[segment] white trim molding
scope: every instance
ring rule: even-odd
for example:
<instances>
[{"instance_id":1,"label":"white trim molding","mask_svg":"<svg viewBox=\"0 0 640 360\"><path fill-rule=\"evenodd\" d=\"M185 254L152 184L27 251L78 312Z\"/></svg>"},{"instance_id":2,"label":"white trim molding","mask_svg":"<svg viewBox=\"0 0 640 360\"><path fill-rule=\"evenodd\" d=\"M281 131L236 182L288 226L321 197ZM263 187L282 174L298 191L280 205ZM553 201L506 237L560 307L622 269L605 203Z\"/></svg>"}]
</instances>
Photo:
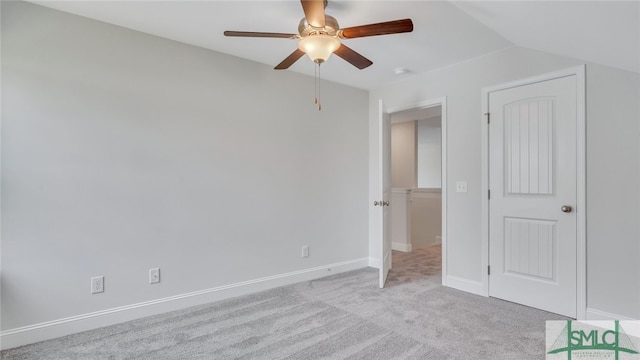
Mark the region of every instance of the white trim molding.
<instances>
[{"instance_id":1,"label":"white trim molding","mask_svg":"<svg viewBox=\"0 0 640 360\"><path fill-rule=\"evenodd\" d=\"M454 276L450 275L447 278L447 286L451 288L478 295L483 295L483 286L482 282L474 281Z\"/></svg>"},{"instance_id":2,"label":"white trim molding","mask_svg":"<svg viewBox=\"0 0 640 360\"><path fill-rule=\"evenodd\" d=\"M412 191L412 189L410 188L392 188L392 193L403 194L410 194Z\"/></svg>"},{"instance_id":3,"label":"white trim molding","mask_svg":"<svg viewBox=\"0 0 640 360\"><path fill-rule=\"evenodd\" d=\"M440 188L413 188L412 190L411 188L411 193L431 193L438 194L442 193L442 189Z\"/></svg>"},{"instance_id":4,"label":"white trim molding","mask_svg":"<svg viewBox=\"0 0 640 360\"><path fill-rule=\"evenodd\" d=\"M577 201L576 205L577 227L576 235L577 274L576 293L577 297L576 312L578 320L587 319L586 292L587 287L586 244L586 79L586 65L579 66L495 86L483 88L481 92L481 107L482 111L481 132L482 147L481 152L482 161L481 188L487 192L489 188L489 160L488 156L489 138L489 126L486 118L489 108L488 97L491 92L555 79L570 76L576 76L577 114L576 148L577 152ZM489 276L487 271L489 263L489 201L487 196L482 196L481 204L482 212L481 216L482 276L482 295L489 296Z\"/></svg>"},{"instance_id":5,"label":"white trim molding","mask_svg":"<svg viewBox=\"0 0 640 360\"><path fill-rule=\"evenodd\" d=\"M404 252L411 252L412 250L412 245L410 244L396 242L392 242L392 250L394 250Z\"/></svg>"},{"instance_id":6,"label":"white trim molding","mask_svg":"<svg viewBox=\"0 0 640 360\"><path fill-rule=\"evenodd\" d=\"M144 317L204 304L247 294L266 290L299 282L312 280L335 274L368 267L370 263L370 258L363 258L270 276L237 283L186 293L168 297L69 317L7 330L0 332L0 344L2 350L72 334L137 319Z\"/></svg>"},{"instance_id":7,"label":"white trim molding","mask_svg":"<svg viewBox=\"0 0 640 360\"><path fill-rule=\"evenodd\" d=\"M603 311L591 308L586 308L586 315L585 320L622 320L629 321L640 320L640 319L635 319L624 316Z\"/></svg>"}]
</instances>

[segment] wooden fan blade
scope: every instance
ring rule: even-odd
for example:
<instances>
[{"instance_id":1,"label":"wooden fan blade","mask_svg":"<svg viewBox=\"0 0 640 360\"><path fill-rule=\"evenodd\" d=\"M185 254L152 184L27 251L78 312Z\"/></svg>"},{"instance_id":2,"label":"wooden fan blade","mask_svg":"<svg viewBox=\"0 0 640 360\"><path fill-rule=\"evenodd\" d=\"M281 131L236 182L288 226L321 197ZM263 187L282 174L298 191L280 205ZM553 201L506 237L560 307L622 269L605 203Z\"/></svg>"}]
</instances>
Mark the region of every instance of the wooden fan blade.
<instances>
[{"instance_id":1,"label":"wooden fan blade","mask_svg":"<svg viewBox=\"0 0 640 360\"><path fill-rule=\"evenodd\" d=\"M371 61L355 51L343 44L333 53L340 57L356 67L361 70L371 65L372 65L372 61Z\"/></svg>"},{"instance_id":2,"label":"wooden fan blade","mask_svg":"<svg viewBox=\"0 0 640 360\"><path fill-rule=\"evenodd\" d=\"M325 5L325 0L301 0L301 2L307 23L313 27L319 28L323 28L325 25L325 11L324 13Z\"/></svg>"},{"instance_id":3,"label":"wooden fan blade","mask_svg":"<svg viewBox=\"0 0 640 360\"><path fill-rule=\"evenodd\" d=\"M366 25L351 27L339 30L337 36L343 39L348 39L372 36L392 34L409 32L413 32L413 24L411 19L404 19L400 20L397 20L385 22Z\"/></svg>"},{"instance_id":4,"label":"wooden fan blade","mask_svg":"<svg viewBox=\"0 0 640 360\"><path fill-rule=\"evenodd\" d=\"M233 31L224 31L224 36L237 37L250 37L273 38L288 38L293 39L299 36L296 34L277 33L265 32L255 32Z\"/></svg>"},{"instance_id":5,"label":"wooden fan blade","mask_svg":"<svg viewBox=\"0 0 640 360\"><path fill-rule=\"evenodd\" d=\"M273 69L280 70L286 69L288 68L293 64L301 57L305 54L304 52L298 49L297 49L292 53Z\"/></svg>"}]
</instances>

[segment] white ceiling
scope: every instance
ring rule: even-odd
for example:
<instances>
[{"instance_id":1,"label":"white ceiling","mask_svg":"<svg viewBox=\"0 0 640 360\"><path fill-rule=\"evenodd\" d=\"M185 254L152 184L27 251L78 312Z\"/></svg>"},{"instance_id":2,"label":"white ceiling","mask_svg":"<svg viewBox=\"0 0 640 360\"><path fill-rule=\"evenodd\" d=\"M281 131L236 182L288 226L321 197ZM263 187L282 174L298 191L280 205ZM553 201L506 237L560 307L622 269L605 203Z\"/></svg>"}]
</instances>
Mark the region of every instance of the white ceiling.
<instances>
[{"instance_id":1,"label":"white ceiling","mask_svg":"<svg viewBox=\"0 0 640 360\"><path fill-rule=\"evenodd\" d=\"M372 60L374 64L365 70L359 70L335 56L322 66L322 78L365 89L372 89L411 75L429 71L513 46L520 46L581 59L640 73L640 1L492 1L363 1L330 0L326 13L337 18L342 28L404 18L412 18L415 32L410 33L345 40L345 44ZM298 0L275 1L264 0L256 1L55 1L39 0L34 3L190 44L275 66L296 48L296 40L256 38L231 38L222 36L224 30L296 33L298 22L304 16ZM305 57L291 67L291 71L314 75L313 63ZM392 70L400 67L408 69L410 73L398 76Z\"/></svg>"},{"instance_id":2,"label":"white ceiling","mask_svg":"<svg viewBox=\"0 0 640 360\"><path fill-rule=\"evenodd\" d=\"M551 53L572 57L640 73L640 1L533 1L455 2L458 7L513 43L520 46Z\"/></svg>"}]
</instances>

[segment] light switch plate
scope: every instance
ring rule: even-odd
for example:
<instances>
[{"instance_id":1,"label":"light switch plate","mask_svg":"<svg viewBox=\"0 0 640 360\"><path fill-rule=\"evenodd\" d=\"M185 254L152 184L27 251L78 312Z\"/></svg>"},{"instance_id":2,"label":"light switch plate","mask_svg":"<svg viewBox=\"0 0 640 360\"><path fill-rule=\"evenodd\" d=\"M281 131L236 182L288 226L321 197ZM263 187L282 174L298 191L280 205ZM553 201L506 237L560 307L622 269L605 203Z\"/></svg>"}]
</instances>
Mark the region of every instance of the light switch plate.
<instances>
[{"instance_id":1,"label":"light switch plate","mask_svg":"<svg viewBox=\"0 0 640 360\"><path fill-rule=\"evenodd\" d=\"M149 270L149 283L152 284L159 283L160 281L160 269L158 268L153 268Z\"/></svg>"}]
</instances>

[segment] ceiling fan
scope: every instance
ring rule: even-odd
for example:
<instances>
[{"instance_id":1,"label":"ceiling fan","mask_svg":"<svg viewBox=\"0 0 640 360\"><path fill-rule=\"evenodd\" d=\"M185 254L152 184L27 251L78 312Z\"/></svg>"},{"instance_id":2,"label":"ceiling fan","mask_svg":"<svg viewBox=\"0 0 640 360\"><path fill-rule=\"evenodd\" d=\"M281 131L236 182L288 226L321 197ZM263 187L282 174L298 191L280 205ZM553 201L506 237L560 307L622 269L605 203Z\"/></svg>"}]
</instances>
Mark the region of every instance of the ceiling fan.
<instances>
[{"instance_id":1,"label":"ceiling fan","mask_svg":"<svg viewBox=\"0 0 640 360\"><path fill-rule=\"evenodd\" d=\"M370 60L343 44L340 40L372 36L402 33L414 31L411 19L404 19L345 28L340 28L337 20L333 17L325 14L325 8L328 2L327 0L301 0L301 2L305 17L301 19L298 28L298 34L262 32L224 31L224 36L241 37L253 37L298 39L298 48L274 68L278 70L287 69L306 53L315 63L319 64L326 61L329 57L333 53L361 70L373 64Z\"/></svg>"}]
</instances>

